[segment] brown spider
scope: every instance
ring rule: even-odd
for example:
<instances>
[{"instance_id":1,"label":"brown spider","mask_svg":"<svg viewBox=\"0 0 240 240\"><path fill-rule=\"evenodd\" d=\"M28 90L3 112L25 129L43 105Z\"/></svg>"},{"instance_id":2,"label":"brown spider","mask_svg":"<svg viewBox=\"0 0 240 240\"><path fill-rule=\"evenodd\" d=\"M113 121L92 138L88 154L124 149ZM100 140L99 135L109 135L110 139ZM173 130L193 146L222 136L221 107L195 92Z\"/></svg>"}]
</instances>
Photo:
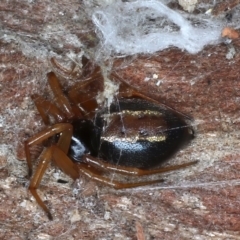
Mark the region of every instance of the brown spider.
<instances>
[{"instance_id":1,"label":"brown spider","mask_svg":"<svg viewBox=\"0 0 240 240\"><path fill-rule=\"evenodd\" d=\"M55 136L55 142L44 149L39 158L39 163L30 182L29 189L39 205L47 214L49 219L52 219L52 215L37 193L38 186L51 160L65 173L75 180L82 174L99 182L118 189L123 188L129 188L151 184L163 181L162 179L158 180L129 183L124 183L112 180L102 175L102 172L113 171L117 173L136 176L140 176L166 172L186 167L196 163L196 161L163 168L155 168L176 152L183 143L193 138L193 129L184 121L187 117L140 93L128 86L125 82L121 81L119 92L109 107L98 106L96 99L98 92L103 90L103 77L99 66L94 66L87 58L83 57L83 79L70 88L66 96L63 92L59 81L53 72L48 73L48 82L54 94L54 103L47 100L36 94L32 97L44 123L48 126L45 130L41 131L26 141L25 146L26 157L29 170L29 178L32 174L32 165L30 147L37 144L41 144L46 140ZM56 123L51 126L50 115ZM53 64L57 66L56 61L52 59Z\"/></svg>"}]
</instances>

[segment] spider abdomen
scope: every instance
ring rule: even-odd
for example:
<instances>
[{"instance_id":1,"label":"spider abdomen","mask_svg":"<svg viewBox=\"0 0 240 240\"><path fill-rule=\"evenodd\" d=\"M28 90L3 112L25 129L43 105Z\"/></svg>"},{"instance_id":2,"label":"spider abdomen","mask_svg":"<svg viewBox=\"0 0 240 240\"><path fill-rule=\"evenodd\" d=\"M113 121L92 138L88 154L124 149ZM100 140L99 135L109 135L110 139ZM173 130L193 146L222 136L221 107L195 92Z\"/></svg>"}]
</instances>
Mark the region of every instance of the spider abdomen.
<instances>
[{"instance_id":1,"label":"spider abdomen","mask_svg":"<svg viewBox=\"0 0 240 240\"><path fill-rule=\"evenodd\" d=\"M182 144L193 138L193 129L187 124L183 118L173 111L169 109L165 109L156 104L140 99L136 99L123 99L113 103L109 108L105 108L96 115L95 123L95 127L102 130L97 145L98 151L98 157L112 164L122 166L126 166L145 169L151 168L161 164L165 160L177 151Z\"/></svg>"}]
</instances>

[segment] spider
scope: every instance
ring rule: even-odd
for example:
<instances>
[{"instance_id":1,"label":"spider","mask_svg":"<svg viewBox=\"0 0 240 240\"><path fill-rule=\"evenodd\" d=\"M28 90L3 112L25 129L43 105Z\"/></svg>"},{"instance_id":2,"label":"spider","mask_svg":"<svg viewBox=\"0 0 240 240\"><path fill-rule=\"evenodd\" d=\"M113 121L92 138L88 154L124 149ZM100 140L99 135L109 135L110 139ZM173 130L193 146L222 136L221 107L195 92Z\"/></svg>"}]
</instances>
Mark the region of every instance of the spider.
<instances>
[{"instance_id":1,"label":"spider","mask_svg":"<svg viewBox=\"0 0 240 240\"><path fill-rule=\"evenodd\" d=\"M29 189L39 205L46 213L49 219L53 218L48 208L37 193L42 178L48 166L51 161L74 180L79 178L81 174L116 189L129 188L162 182L162 179L138 182L120 182L109 178L102 173L112 171L121 174L136 176L148 175L176 170L195 164L197 161L189 162L178 165L163 167L158 167L181 147L183 143L188 142L193 138L194 133L192 128L186 122L186 116L142 94L128 85L114 74L111 76L116 80L120 80L119 90L109 107L99 106L96 99L98 92L103 90L103 78L100 67L91 63L87 58L83 57L82 80L78 82L65 93L56 75L52 72L48 73L48 81L54 96L54 103L36 94L32 96L34 102L47 128L34 135L25 142L26 159L29 171L30 182ZM39 162L33 175L30 149L33 145L42 144L53 137L53 143L45 147L39 157ZM56 65L56 61L52 59L52 63ZM55 124L51 124L53 118Z\"/></svg>"}]
</instances>

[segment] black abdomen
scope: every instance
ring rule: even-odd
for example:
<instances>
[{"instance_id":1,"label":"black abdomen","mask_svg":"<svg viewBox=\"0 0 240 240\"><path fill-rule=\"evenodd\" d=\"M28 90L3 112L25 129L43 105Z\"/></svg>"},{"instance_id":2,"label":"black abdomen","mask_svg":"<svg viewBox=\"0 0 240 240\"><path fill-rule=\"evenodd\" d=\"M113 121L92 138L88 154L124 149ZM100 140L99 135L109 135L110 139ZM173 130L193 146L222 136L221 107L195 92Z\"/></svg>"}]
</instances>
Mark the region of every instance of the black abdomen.
<instances>
[{"instance_id":1,"label":"black abdomen","mask_svg":"<svg viewBox=\"0 0 240 240\"><path fill-rule=\"evenodd\" d=\"M98 157L103 159L106 161L115 165L127 166L139 168L151 168L161 164L165 160L177 151L182 144L193 138L193 130L191 129L180 115L171 110L163 108L156 104L140 99L123 99L112 104L110 109L104 109L96 115L95 126L99 129L103 129L98 144L94 146L98 148Z\"/></svg>"}]
</instances>

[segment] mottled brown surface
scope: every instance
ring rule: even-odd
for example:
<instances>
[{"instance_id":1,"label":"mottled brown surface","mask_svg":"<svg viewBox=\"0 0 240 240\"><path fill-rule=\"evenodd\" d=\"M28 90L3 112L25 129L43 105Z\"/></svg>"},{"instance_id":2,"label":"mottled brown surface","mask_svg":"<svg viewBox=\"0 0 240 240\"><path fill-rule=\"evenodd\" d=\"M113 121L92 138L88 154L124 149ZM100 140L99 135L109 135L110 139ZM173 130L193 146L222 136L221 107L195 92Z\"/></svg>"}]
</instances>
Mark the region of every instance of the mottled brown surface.
<instances>
[{"instance_id":1,"label":"mottled brown surface","mask_svg":"<svg viewBox=\"0 0 240 240\"><path fill-rule=\"evenodd\" d=\"M231 10L238 5L240 1L238 0L226 0L218 2L217 2L213 9L213 15L216 15L224 13L229 11L230 10Z\"/></svg>"},{"instance_id":2,"label":"mottled brown surface","mask_svg":"<svg viewBox=\"0 0 240 240\"><path fill-rule=\"evenodd\" d=\"M240 51L239 38L230 44L220 44L216 46L209 46L196 55L190 55L177 49L169 49L152 56L136 56L114 61L113 71L144 93L180 111L193 117L192 123L196 132L196 137L191 144L178 153L168 164L199 160L197 165L188 169L164 175L165 183L137 189L117 191L100 185L83 178L74 183L52 166L48 171L39 192L46 201L54 217L53 221L48 220L27 190L28 181L26 163L17 159L24 159L21 143L27 138L44 127L29 96L34 92L48 96L50 92L46 83L46 73L54 69L49 60L51 56L57 56L64 65L69 66L70 60L66 55L70 50L78 55L80 47L84 43L84 50L91 53L96 42L93 27L79 1L58 1L54 4L50 1L10 1L2 0L0 4L0 113L0 135L0 239L168 239L239 239L240 219L239 188L240 184L239 123L239 99L240 85L239 81ZM227 59L226 55L232 47L237 51L233 59ZM57 183L57 179L64 179L70 181L66 184ZM68 84L73 84L70 79Z\"/></svg>"},{"instance_id":3,"label":"mottled brown surface","mask_svg":"<svg viewBox=\"0 0 240 240\"><path fill-rule=\"evenodd\" d=\"M167 50L159 53L155 56L140 57L136 59L132 59L127 62L117 62L115 70L120 78L126 79L129 83L137 88L141 91L145 91L147 95L155 98L171 107L194 117L194 119L201 119L207 123L198 125L204 130L223 130L222 125L224 121L224 116L230 117L234 124L234 129L238 121L238 113L239 108L238 99L239 95L238 90L240 86L238 68L240 61L240 57L237 53L233 60L227 60L226 56L229 46L222 44L215 47L209 47L205 49L198 55L192 55L176 50ZM238 40L234 42L234 46L238 49L240 42ZM157 74L157 78L154 79L154 74Z\"/></svg>"}]
</instances>

